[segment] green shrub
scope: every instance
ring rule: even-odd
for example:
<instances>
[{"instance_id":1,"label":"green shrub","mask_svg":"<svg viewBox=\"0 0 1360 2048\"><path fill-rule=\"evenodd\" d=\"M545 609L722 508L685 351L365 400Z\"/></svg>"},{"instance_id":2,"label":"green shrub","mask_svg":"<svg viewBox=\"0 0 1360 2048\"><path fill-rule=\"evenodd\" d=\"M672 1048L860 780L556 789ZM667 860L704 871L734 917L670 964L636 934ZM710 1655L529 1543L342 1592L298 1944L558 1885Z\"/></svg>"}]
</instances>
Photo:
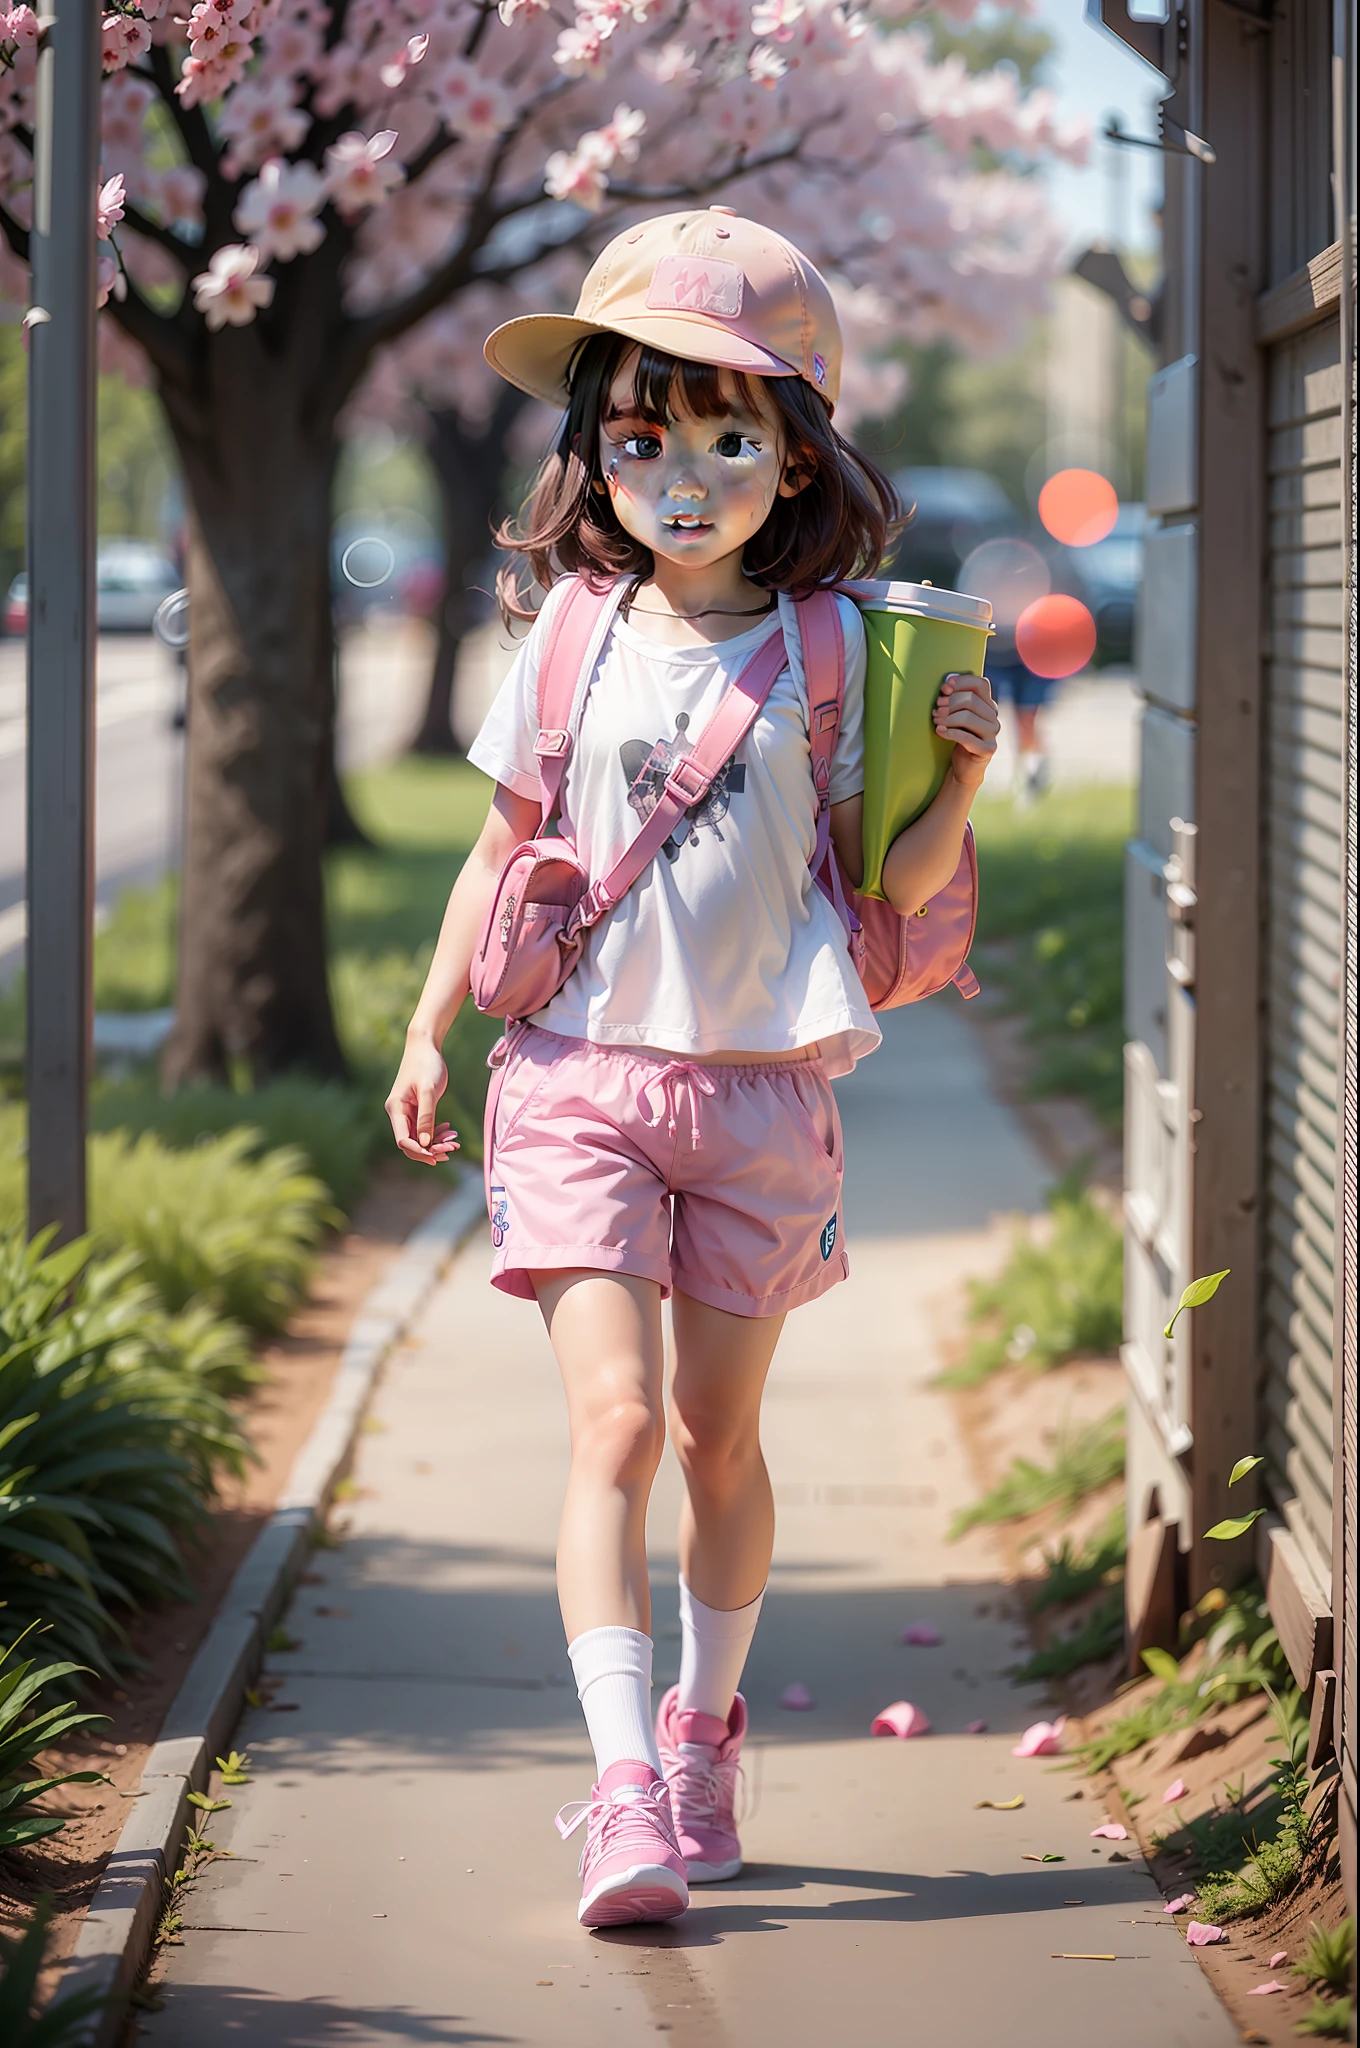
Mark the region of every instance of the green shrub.
<instances>
[{"instance_id":1,"label":"green shrub","mask_svg":"<svg viewBox=\"0 0 1360 2048\"><path fill-rule=\"evenodd\" d=\"M956 1513L948 1531L951 1542L974 1527L1023 1519L1051 1506L1069 1508L1123 1475L1125 1448L1124 1410L1117 1408L1087 1424L1065 1424L1057 1431L1052 1465L1044 1466L1024 1457L1015 1458L1002 1478L973 1505Z\"/></svg>"},{"instance_id":2,"label":"green shrub","mask_svg":"<svg viewBox=\"0 0 1360 2048\"><path fill-rule=\"evenodd\" d=\"M127 1256L99 1259L88 1239L48 1252L49 1233L26 1245L17 1231L0 1236L0 1638L12 1639L35 1619L48 1623L54 1645L105 1671L121 1630L113 1610L193 1595L175 1540L199 1529L218 1469L242 1472L249 1449L214 1378L214 1355L201 1319L168 1335L170 1321Z\"/></svg>"},{"instance_id":3,"label":"green shrub","mask_svg":"<svg viewBox=\"0 0 1360 2048\"><path fill-rule=\"evenodd\" d=\"M1106 1523L1077 1550L1068 1535L1063 1536L1056 1551L1044 1553L1044 1571L1029 1596L1030 1610L1036 1612L1078 1599L1122 1574L1126 1555L1125 1508L1122 1502L1112 1509Z\"/></svg>"},{"instance_id":4,"label":"green shrub","mask_svg":"<svg viewBox=\"0 0 1360 2048\"><path fill-rule=\"evenodd\" d=\"M245 1128L252 1133L251 1156L289 1146L304 1156L308 1171L324 1184L334 1208L349 1213L365 1186L375 1144L387 1124L354 1088L291 1075L243 1092L224 1086L192 1086L166 1097L149 1077L104 1086L95 1094L91 1116L92 1128L135 1136L150 1132L171 1149L187 1150L202 1140Z\"/></svg>"},{"instance_id":5,"label":"green shrub","mask_svg":"<svg viewBox=\"0 0 1360 2048\"><path fill-rule=\"evenodd\" d=\"M107 1720L107 1716L77 1711L70 1702L44 1706L41 1696L48 1688L82 1668L68 1662L52 1663L36 1668L34 1658L5 1667L18 1645L0 1646L0 1852L49 1836L65 1827L65 1817L33 1811L36 1799L66 1784L106 1782L103 1773L93 1769L42 1777L35 1760L39 1753L79 1728Z\"/></svg>"},{"instance_id":6,"label":"green shrub","mask_svg":"<svg viewBox=\"0 0 1360 2048\"><path fill-rule=\"evenodd\" d=\"M1296 2031L1301 2035L1345 2041L1353 2040L1354 2015L1353 2001L1349 1996L1333 2000L1316 1995L1313 2004L1300 2020Z\"/></svg>"},{"instance_id":7,"label":"green shrub","mask_svg":"<svg viewBox=\"0 0 1360 2048\"><path fill-rule=\"evenodd\" d=\"M106 1249L129 1247L140 1253L143 1273L172 1312L195 1300L255 1331L280 1329L307 1289L317 1240L333 1216L322 1184L305 1170L300 1154L289 1146L261 1154L256 1133L240 1127L181 1152L148 1134L134 1140L117 1131L95 1135L89 1146L91 1235ZM24 1215L21 1106L0 1104L0 1229L20 1226Z\"/></svg>"},{"instance_id":8,"label":"green shrub","mask_svg":"<svg viewBox=\"0 0 1360 2048\"><path fill-rule=\"evenodd\" d=\"M1118 1226L1088 1191L1063 1185L1048 1197L1052 1233L1040 1244L1024 1226L1016 1234L1007 1264L995 1279L969 1282L969 1322L989 1326L972 1344L964 1362L939 1376L941 1385L977 1385L1006 1364L1022 1362L1040 1371L1083 1353L1113 1351L1121 1341L1123 1305L1123 1240Z\"/></svg>"},{"instance_id":9,"label":"green shrub","mask_svg":"<svg viewBox=\"0 0 1360 2048\"><path fill-rule=\"evenodd\" d=\"M1302 1954L1293 1972L1311 1986L1324 1988L1338 1994L1345 1992L1350 1985L1355 1957L1355 1920L1349 1916L1332 1929L1322 1929L1312 1922L1309 1939Z\"/></svg>"},{"instance_id":10,"label":"green shrub","mask_svg":"<svg viewBox=\"0 0 1360 2048\"><path fill-rule=\"evenodd\" d=\"M1045 1681L1065 1676L1087 1664L1104 1660L1122 1647L1124 1640L1124 1603L1122 1590L1116 1587L1110 1590L1080 1625L1036 1652L1011 1675L1015 1684Z\"/></svg>"},{"instance_id":11,"label":"green shrub","mask_svg":"<svg viewBox=\"0 0 1360 2048\"><path fill-rule=\"evenodd\" d=\"M94 1988L58 1998L41 2009L37 2009L37 1984L42 1965L51 1910L50 1898L41 1896L22 1937L15 1945L0 1941L0 1957L5 1964L0 1979L0 2038L7 2048L75 2048L86 2036L87 2022L102 2009L105 2000Z\"/></svg>"}]
</instances>

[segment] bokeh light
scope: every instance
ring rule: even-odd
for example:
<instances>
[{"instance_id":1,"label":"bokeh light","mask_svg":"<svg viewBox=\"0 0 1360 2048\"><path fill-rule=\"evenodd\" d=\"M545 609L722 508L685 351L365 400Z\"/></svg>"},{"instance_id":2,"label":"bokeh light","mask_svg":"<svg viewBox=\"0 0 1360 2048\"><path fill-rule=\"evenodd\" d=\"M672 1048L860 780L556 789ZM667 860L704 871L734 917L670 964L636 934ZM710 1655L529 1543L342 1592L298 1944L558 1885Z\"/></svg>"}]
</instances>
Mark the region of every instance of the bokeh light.
<instances>
[{"instance_id":1,"label":"bokeh light","mask_svg":"<svg viewBox=\"0 0 1360 2048\"><path fill-rule=\"evenodd\" d=\"M1048 479L1039 493L1037 508L1043 526L1054 539L1068 546L1085 547L1104 539L1114 528L1119 512L1118 498L1112 484L1098 472L1088 469L1064 469Z\"/></svg>"},{"instance_id":2,"label":"bokeh light","mask_svg":"<svg viewBox=\"0 0 1360 2048\"><path fill-rule=\"evenodd\" d=\"M341 570L346 579L358 589L375 589L390 578L396 566L395 552L388 541L379 537L363 536L350 541L341 558Z\"/></svg>"},{"instance_id":3,"label":"bokeh light","mask_svg":"<svg viewBox=\"0 0 1360 2048\"><path fill-rule=\"evenodd\" d=\"M1049 679L1061 679L1076 673L1087 665L1096 648L1096 624L1090 611L1078 598L1056 593L1038 599L1021 613L1015 628L1017 650L1022 661L1034 674Z\"/></svg>"},{"instance_id":4,"label":"bokeh light","mask_svg":"<svg viewBox=\"0 0 1360 2048\"><path fill-rule=\"evenodd\" d=\"M1051 590L1051 574L1041 554L1030 544L1017 538L999 538L983 542L971 551L961 566L957 580L958 590L990 601L994 625L1003 632L1012 632L1024 610Z\"/></svg>"},{"instance_id":5,"label":"bokeh light","mask_svg":"<svg viewBox=\"0 0 1360 2048\"><path fill-rule=\"evenodd\" d=\"M177 651L186 647L190 640L190 602L188 589L181 588L165 597L158 605L152 619L152 633L166 647Z\"/></svg>"}]
</instances>

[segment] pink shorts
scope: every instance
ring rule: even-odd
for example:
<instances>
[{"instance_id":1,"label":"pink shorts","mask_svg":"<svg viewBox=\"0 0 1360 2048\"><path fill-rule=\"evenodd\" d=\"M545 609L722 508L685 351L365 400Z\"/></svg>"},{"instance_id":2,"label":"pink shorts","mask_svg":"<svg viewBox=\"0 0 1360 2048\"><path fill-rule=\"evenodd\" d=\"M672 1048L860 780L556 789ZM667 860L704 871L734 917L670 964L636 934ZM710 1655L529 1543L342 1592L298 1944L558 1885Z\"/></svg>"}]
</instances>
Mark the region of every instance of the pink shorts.
<instances>
[{"instance_id":1,"label":"pink shorts","mask_svg":"<svg viewBox=\"0 0 1360 2048\"><path fill-rule=\"evenodd\" d=\"M838 1108L821 1060L723 1065L629 1048L612 1048L521 1025L487 1097L486 1180L494 1250L492 1285L532 1300L534 1272L582 1268L655 1280L667 1295L674 1287L706 1304L745 1316L776 1315L816 1298L848 1275L840 1208L843 1153Z\"/></svg>"}]
</instances>

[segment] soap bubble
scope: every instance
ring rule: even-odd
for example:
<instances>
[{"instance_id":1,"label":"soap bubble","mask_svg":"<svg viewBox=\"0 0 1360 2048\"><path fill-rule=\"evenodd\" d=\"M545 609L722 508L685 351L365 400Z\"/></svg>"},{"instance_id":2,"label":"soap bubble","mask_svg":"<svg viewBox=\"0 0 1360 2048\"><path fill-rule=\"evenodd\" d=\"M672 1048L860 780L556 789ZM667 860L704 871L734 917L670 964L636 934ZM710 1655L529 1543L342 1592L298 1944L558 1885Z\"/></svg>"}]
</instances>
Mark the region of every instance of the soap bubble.
<instances>
[{"instance_id":1,"label":"soap bubble","mask_svg":"<svg viewBox=\"0 0 1360 2048\"><path fill-rule=\"evenodd\" d=\"M384 538L372 536L361 536L350 542L343 551L340 564L343 575L353 585L361 589L375 589L392 577L396 564L395 551Z\"/></svg>"},{"instance_id":2,"label":"soap bubble","mask_svg":"<svg viewBox=\"0 0 1360 2048\"><path fill-rule=\"evenodd\" d=\"M182 588L165 597L156 608L152 621L152 633L167 648L178 651L188 646L190 639L190 601L188 589Z\"/></svg>"},{"instance_id":3,"label":"soap bubble","mask_svg":"<svg viewBox=\"0 0 1360 2048\"><path fill-rule=\"evenodd\" d=\"M1112 484L1097 471L1071 467L1051 476L1040 491L1037 506L1040 519L1053 538L1066 545L1077 547L1089 546L1107 537L1115 526L1119 509L1118 498Z\"/></svg>"},{"instance_id":4,"label":"soap bubble","mask_svg":"<svg viewBox=\"0 0 1360 2048\"><path fill-rule=\"evenodd\" d=\"M1036 600L1020 615L1015 628L1016 648L1022 661L1034 674L1049 679L1061 679L1076 673L1088 664L1096 648L1097 633L1093 615L1079 599L1061 594L1052 594Z\"/></svg>"},{"instance_id":5,"label":"soap bubble","mask_svg":"<svg viewBox=\"0 0 1360 2048\"><path fill-rule=\"evenodd\" d=\"M1048 566L1036 548L1021 539L999 538L983 542L968 555L960 568L957 583L960 590L991 602L993 623L1002 631L1012 631L1024 609L1051 591L1051 579Z\"/></svg>"}]
</instances>

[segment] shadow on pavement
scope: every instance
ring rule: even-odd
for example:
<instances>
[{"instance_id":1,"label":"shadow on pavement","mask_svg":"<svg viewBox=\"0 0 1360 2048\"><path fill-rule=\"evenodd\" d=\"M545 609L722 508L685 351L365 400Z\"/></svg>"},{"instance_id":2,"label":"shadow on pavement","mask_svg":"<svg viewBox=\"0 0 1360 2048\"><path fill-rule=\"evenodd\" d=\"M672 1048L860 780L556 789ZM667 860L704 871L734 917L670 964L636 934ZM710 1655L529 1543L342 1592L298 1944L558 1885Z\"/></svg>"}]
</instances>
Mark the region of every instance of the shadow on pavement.
<instances>
[{"instance_id":1,"label":"shadow on pavement","mask_svg":"<svg viewBox=\"0 0 1360 2048\"><path fill-rule=\"evenodd\" d=\"M291 2000L238 1985L215 1983L209 1986L175 1982L163 1987L165 2024L174 2026L176 2039L195 2042L235 2032L255 2048L373 2048L379 2043L433 2044L433 2048L509 2048L519 2037L463 2023L459 2015L435 2015L395 2006L355 2006L324 1998ZM137 2037L149 2044L156 2041L158 2014L140 2017Z\"/></svg>"}]
</instances>

